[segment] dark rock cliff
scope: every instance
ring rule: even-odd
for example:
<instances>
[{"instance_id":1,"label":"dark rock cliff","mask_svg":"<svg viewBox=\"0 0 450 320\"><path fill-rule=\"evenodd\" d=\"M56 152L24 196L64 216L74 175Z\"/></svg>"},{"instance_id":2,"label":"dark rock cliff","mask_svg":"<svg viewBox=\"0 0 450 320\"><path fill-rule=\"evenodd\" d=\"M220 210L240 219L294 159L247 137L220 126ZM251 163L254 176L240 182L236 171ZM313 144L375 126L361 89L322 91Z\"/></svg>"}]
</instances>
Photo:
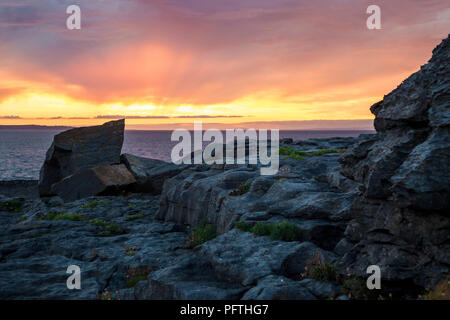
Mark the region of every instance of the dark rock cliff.
<instances>
[{"instance_id":1,"label":"dark rock cliff","mask_svg":"<svg viewBox=\"0 0 450 320\"><path fill-rule=\"evenodd\" d=\"M374 123L378 134L361 140L346 152L340 160L342 167L341 174L361 184L360 189L362 193L354 202L352 208L353 219L346 228L346 239L341 241L340 245L350 249L341 261L341 266L363 276L368 265L375 264L380 265L384 278L391 280L411 280L416 284L423 286L431 285L448 275L450 263L450 191L450 135L450 38L448 37L433 51L433 55L429 62L371 108L376 117Z\"/></svg>"}]
</instances>

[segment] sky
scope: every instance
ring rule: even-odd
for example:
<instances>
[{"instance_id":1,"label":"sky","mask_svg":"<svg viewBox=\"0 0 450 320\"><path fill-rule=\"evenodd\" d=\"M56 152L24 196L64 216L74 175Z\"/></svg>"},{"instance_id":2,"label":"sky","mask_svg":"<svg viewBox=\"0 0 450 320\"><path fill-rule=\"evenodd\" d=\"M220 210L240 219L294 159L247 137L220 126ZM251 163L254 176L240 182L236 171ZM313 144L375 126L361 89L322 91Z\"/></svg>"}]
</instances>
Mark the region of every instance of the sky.
<instances>
[{"instance_id":1,"label":"sky","mask_svg":"<svg viewBox=\"0 0 450 320\"><path fill-rule=\"evenodd\" d=\"M430 59L432 50L450 33L450 4L448 0L314 0L5 0L0 0L0 125L38 124L43 125L71 125L75 126L100 124L111 119L126 117L128 128L169 128L191 123L196 120L221 128L244 125L301 129L372 128L370 106L380 100ZM81 7L81 30L68 30L66 26L66 8L73 3ZM382 30L370 30L366 28L367 6L375 4L381 8Z\"/></svg>"}]
</instances>

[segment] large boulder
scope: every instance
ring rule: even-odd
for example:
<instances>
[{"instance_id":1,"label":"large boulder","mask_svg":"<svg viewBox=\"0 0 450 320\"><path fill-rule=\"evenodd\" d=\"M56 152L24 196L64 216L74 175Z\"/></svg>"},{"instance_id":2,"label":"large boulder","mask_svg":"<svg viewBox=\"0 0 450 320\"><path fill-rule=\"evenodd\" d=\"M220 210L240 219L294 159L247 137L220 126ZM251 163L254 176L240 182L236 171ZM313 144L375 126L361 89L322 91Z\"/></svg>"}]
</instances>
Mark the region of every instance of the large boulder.
<instances>
[{"instance_id":1,"label":"large boulder","mask_svg":"<svg viewBox=\"0 0 450 320\"><path fill-rule=\"evenodd\" d=\"M98 126L85 127L72 129L55 135L53 143L47 152L45 161L40 171L39 188L39 192L41 196L52 195L52 185L73 174L81 170L103 165L119 164L121 151L124 137L124 132L125 120L121 120L108 122L102 125Z\"/></svg>"},{"instance_id":2,"label":"large boulder","mask_svg":"<svg viewBox=\"0 0 450 320\"><path fill-rule=\"evenodd\" d=\"M344 154L340 160L342 165L342 174L360 184L361 196L354 201L352 209L353 219L347 227L345 240L341 242L340 247L350 248L341 261L343 273L347 268L364 277L367 266L374 264L381 266L383 279L395 281L404 280L420 286L432 286L449 275L449 256L450 248L448 237L450 230L450 169L450 140L449 136L450 124L450 37L446 38L434 51L429 62L371 108L376 117L374 123L377 134L360 140Z\"/></svg>"},{"instance_id":3,"label":"large boulder","mask_svg":"<svg viewBox=\"0 0 450 320\"><path fill-rule=\"evenodd\" d=\"M98 166L93 168L85 169L78 171L74 174L65 178L59 182L52 185L51 192L57 195L66 201L71 201L91 196L100 195L105 195L116 192L136 182L135 178L133 176L127 169L125 165L121 164L119 165L110 165Z\"/></svg>"}]
</instances>

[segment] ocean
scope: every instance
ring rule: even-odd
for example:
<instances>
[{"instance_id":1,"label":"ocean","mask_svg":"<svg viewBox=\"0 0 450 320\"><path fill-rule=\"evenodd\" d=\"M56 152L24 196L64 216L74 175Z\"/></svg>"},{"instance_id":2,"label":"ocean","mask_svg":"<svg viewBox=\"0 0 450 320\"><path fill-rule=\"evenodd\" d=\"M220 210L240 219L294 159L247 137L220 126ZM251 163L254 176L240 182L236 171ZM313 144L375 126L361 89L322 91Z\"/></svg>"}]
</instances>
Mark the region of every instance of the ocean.
<instances>
[{"instance_id":1,"label":"ocean","mask_svg":"<svg viewBox=\"0 0 450 320\"><path fill-rule=\"evenodd\" d=\"M39 171L45 158L45 154L52 142L53 136L61 131L49 130L6 130L0 130L0 180L33 180L39 178ZM122 153L130 153L139 156L163 160L169 162L172 147L178 143L170 141L171 131L138 131L126 130L125 135ZM295 140L303 140L311 138L352 137L356 137L363 133L375 133L372 131L335 131L280 131L280 138L292 138Z\"/></svg>"}]
</instances>

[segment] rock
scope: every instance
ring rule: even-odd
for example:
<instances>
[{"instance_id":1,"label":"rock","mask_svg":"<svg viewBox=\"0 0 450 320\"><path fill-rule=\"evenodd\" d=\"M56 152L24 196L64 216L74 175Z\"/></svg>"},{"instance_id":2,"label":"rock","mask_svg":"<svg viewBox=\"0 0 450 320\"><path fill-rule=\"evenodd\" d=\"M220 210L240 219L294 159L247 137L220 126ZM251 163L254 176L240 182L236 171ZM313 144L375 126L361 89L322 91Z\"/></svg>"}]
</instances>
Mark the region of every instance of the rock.
<instances>
[{"instance_id":1,"label":"rock","mask_svg":"<svg viewBox=\"0 0 450 320\"><path fill-rule=\"evenodd\" d=\"M255 284L257 280L272 274L282 274L286 259L290 259L298 250L302 250L298 242L290 242L274 241L267 237L256 237L248 232L243 232L236 230L232 230L202 245L198 253L198 259L203 260L213 268L215 274L221 278L234 282L239 283L244 286Z\"/></svg>"},{"instance_id":2,"label":"rock","mask_svg":"<svg viewBox=\"0 0 450 320\"><path fill-rule=\"evenodd\" d=\"M449 67L450 55L450 41L448 36L433 52L433 56L426 65L421 67L421 70L412 75L393 91L384 97L384 100L372 106L371 110L376 116L374 123L376 130L380 132L386 131L398 127L440 127L449 125L448 109L450 96Z\"/></svg>"},{"instance_id":3,"label":"rock","mask_svg":"<svg viewBox=\"0 0 450 320\"><path fill-rule=\"evenodd\" d=\"M258 175L255 169L249 168L238 168L225 170L223 165L221 169L215 169L208 166L204 172L201 166L187 169L178 175L165 182L161 198L161 205L158 217L167 221L173 221L180 225L187 225L196 226L204 219L216 226L219 233L223 233L233 227L233 223L236 219L234 210L227 206L228 202L232 203L235 198L229 196L231 192L242 184Z\"/></svg>"},{"instance_id":4,"label":"rock","mask_svg":"<svg viewBox=\"0 0 450 320\"><path fill-rule=\"evenodd\" d=\"M403 283L405 287L416 286L431 287L448 276L449 247L448 236L450 229L450 177L449 173L450 157L449 121L450 81L450 37L446 38L434 51L429 62L371 108L376 117L374 123L378 134L363 137L341 157L342 174L360 184L361 195L356 197L350 209L353 219L348 225L345 232L346 241L340 241L335 250L343 255L339 263L342 274L348 269L356 275L363 276L368 265L379 265L384 279Z\"/></svg>"},{"instance_id":5,"label":"rock","mask_svg":"<svg viewBox=\"0 0 450 320\"><path fill-rule=\"evenodd\" d=\"M301 282L292 280L288 278L280 276L269 276L260 280L257 285L245 293L241 300L315 300L316 298Z\"/></svg>"},{"instance_id":6,"label":"rock","mask_svg":"<svg viewBox=\"0 0 450 320\"><path fill-rule=\"evenodd\" d=\"M305 272L305 268L308 262L313 259L316 255L320 256L322 260L332 264L336 259L336 255L331 252L326 251L318 247L310 242L303 242L296 248L295 252L285 258L283 266L283 273L292 278L299 278L301 274Z\"/></svg>"},{"instance_id":7,"label":"rock","mask_svg":"<svg viewBox=\"0 0 450 320\"><path fill-rule=\"evenodd\" d=\"M20 197L30 199L34 199L39 198L38 185L38 180L10 180L8 181L0 181L0 194L9 197Z\"/></svg>"},{"instance_id":8,"label":"rock","mask_svg":"<svg viewBox=\"0 0 450 320\"><path fill-rule=\"evenodd\" d=\"M284 138L280 139L280 144L293 144L293 139L291 138Z\"/></svg>"},{"instance_id":9,"label":"rock","mask_svg":"<svg viewBox=\"0 0 450 320\"><path fill-rule=\"evenodd\" d=\"M330 282L317 281L312 279L304 279L298 283L310 291L313 295L319 299L325 300L336 297L340 294L341 290L339 286L336 283Z\"/></svg>"},{"instance_id":10,"label":"rock","mask_svg":"<svg viewBox=\"0 0 450 320\"><path fill-rule=\"evenodd\" d=\"M51 197L48 202L49 205L52 206L60 206L64 204L64 200L61 198L57 196L53 197Z\"/></svg>"},{"instance_id":11,"label":"rock","mask_svg":"<svg viewBox=\"0 0 450 320\"><path fill-rule=\"evenodd\" d=\"M339 185L330 185L328 176L337 170L339 154L333 153L319 156L306 156L304 160L288 159L280 158L280 172L274 176L260 176L258 167L249 165L233 166L222 165L214 166L191 166L165 182L161 197L161 206L158 217L167 221L173 221L182 226L195 226L205 219L209 223L214 225L220 234L232 229L236 220L263 221L280 218L293 219L304 218L308 220L301 224L305 229L305 240L312 240L313 234L329 234L322 241L316 238L321 244L328 243L327 249L332 249L343 234L345 223L350 217L350 205L356 194L356 184L349 181L348 177L340 176ZM247 184L247 191L240 193L239 188ZM325 145L327 139L317 140L317 144Z\"/></svg>"},{"instance_id":12,"label":"rock","mask_svg":"<svg viewBox=\"0 0 450 320\"><path fill-rule=\"evenodd\" d=\"M47 152L45 161L41 169L39 183L39 192L41 196L51 195L51 189L52 185L73 174L77 171L103 165L120 164L120 154L124 137L124 120L108 122L99 126L77 128L62 132L56 135L52 144Z\"/></svg>"},{"instance_id":13,"label":"rock","mask_svg":"<svg viewBox=\"0 0 450 320\"><path fill-rule=\"evenodd\" d=\"M135 177L138 182L147 180L147 172L152 169L159 166L160 166L168 163L160 160L141 157L129 154L122 154L120 158L121 159L121 163L125 164L128 169Z\"/></svg>"},{"instance_id":14,"label":"rock","mask_svg":"<svg viewBox=\"0 0 450 320\"><path fill-rule=\"evenodd\" d=\"M132 188L133 191L138 192L142 192L154 194L160 194L162 191L164 183L167 179L171 178L179 173L188 167L187 165L177 165L159 160L140 157L128 154L123 154L121 157L121 162L125 164L130 171L134 176L136 180L136 184Z\"/></svg>"},{"instance_id":15,"label":"rock","mask_svg":"<svg viewBox=\"0 0 450 320\"><path fill-rule=\"evenodd\" d=\"M165 300L169 299L186 300L216 300L231 299L235 300L240 298L246 288L238 284L229 283L217 277L211 269L206 265L200 265L197 260L191 257L182 262L157 271L152 275L148 282L148 286L139 296L145 299L161 299Z\"/></svg>"},{"instance_id":16,"label":"rock","mask_svg":"<svg viewBox=\"0 0 450 320\"><path fill-rule=\"evenodd\" d=\"M57 195L65 201L71 201L91 196L100 195L113 194L126 187L136 182L135 178L133 176L124 165L104 165L78 171L74 174L69 176L58 182L52 185L52 193Z\"/></svg>"},{"instance_id":17,"label":"rock","mask_svg":"<svg viewBox=\"0 0 450 320\"><path fill-rule=\"evenodd\" d=\"M391 188L394 196L394 200L402 207L407 207L414 208L418 210L438 210L448 214L450 206L450 171L443 169L450 164L450 127L444 128L437 128L429 137L425 142L416 146L391 178L393 185Z\"/></svg>"},{"instance_id":18,"label":"rock","mask_svg":"<svg viewBox=\"0 0 450 320\"><path fill-rule=\"evenodd\" d=\"M22 222L21 215L0 212L0 299L84 299L95 300L106 288L115 299L120 298L122 291L128 290L128 282L137 269L153 272L177 263L181 259L187 257L191 251L180 249L186 241L187 235L174 229L174 224L162 223L154 219L158 205L158 199L152 196L141 194L133 198L107 197L83 199L64 204L60 207L47 207L45 203L39 200L33 200L23 213L28 219ZM68 290L66 286L67 277L66 268L72 264L80 266L82 274L81 278L82 290ZM94 219L115 223L126 232L107 236L102 235L103 227L91 224ZM43 217L49 210L60 213L77 215L83 218L78 221L64 220L48 220ZM143 216L136 220L126 220L128 216L138 213ZM139 281L136 287L142 286L146 281ZM98 206L85 206L96 202Z\"/></svg>"}]
</instances>

